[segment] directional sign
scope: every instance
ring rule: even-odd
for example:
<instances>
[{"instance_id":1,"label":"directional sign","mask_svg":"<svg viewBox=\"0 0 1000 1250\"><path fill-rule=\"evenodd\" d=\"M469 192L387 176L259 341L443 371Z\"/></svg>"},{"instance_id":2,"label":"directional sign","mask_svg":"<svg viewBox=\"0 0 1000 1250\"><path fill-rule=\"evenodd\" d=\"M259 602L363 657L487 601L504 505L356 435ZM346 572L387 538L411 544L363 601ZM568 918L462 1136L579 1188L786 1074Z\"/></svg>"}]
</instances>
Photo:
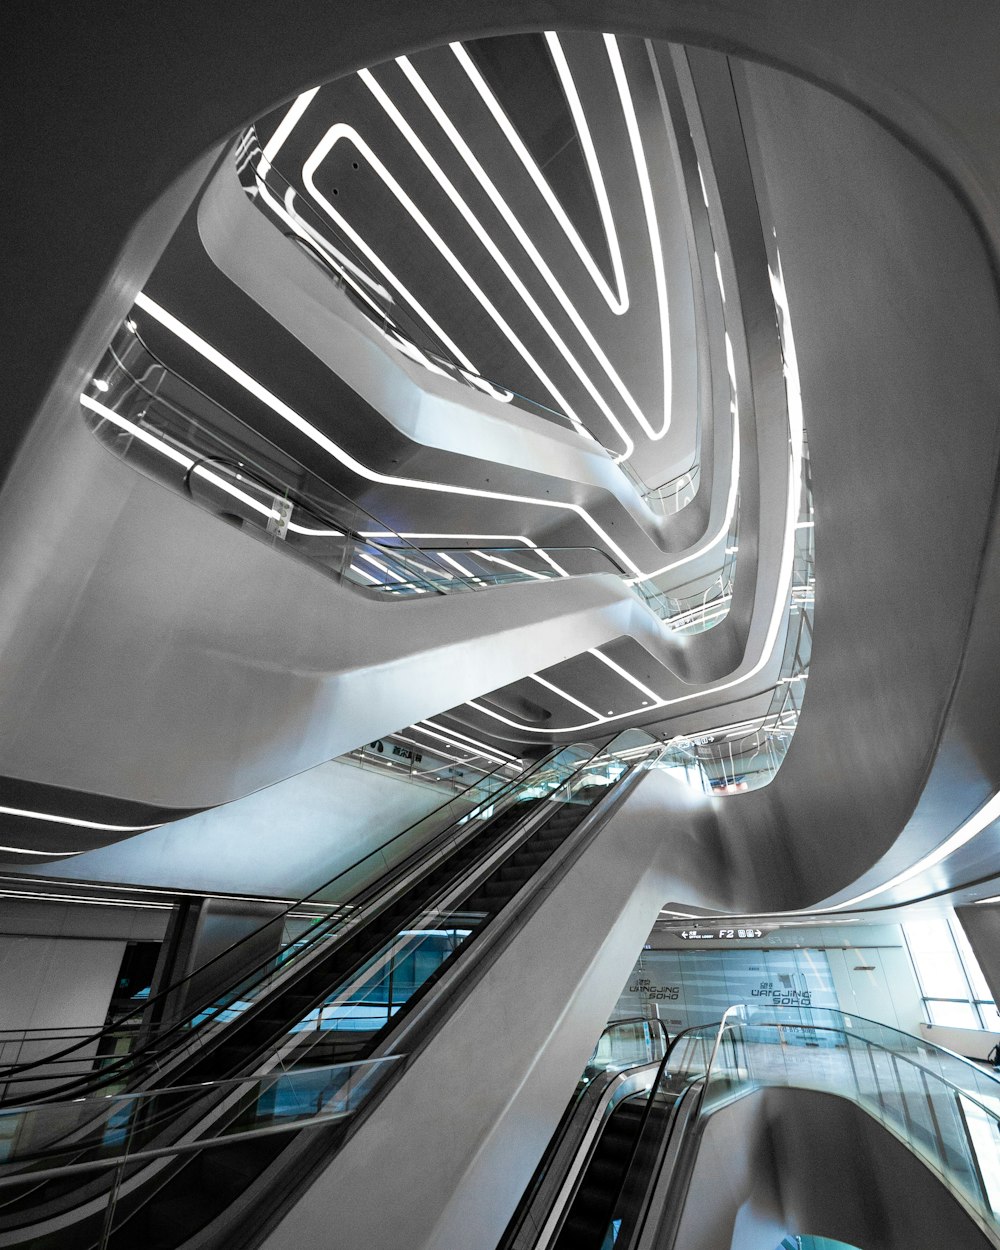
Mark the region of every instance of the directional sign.
<instances>
[{"instance_id":1,"label":"directional sign","mask_svg":"<svg viewBox=\"0 0 1000 1250\"><path fill-rule=\"evenodd\" d=\"M691 941L732 940L752 940L759 939L765 936L767 931L755 927L727 928L712 929L690 929L681 931L678 936L682 939Z\"/></svg>"}]
</instances>

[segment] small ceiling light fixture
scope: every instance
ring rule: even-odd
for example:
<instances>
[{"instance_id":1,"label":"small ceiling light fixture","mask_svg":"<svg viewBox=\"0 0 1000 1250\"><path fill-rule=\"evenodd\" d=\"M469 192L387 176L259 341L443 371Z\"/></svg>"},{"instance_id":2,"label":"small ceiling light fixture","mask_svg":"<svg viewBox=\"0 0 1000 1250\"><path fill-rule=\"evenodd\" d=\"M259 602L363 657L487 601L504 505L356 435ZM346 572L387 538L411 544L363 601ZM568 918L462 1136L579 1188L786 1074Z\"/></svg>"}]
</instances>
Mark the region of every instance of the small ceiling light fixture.
<instances>
[{"instance_id":1,"label":"small ceiling light fixture","mask_svg":"<svg viewBox=\"0 0 1000 1250\"><path fill-rule=\"evenodd\" d=\"M91 380L93 385L99 392L106 393L109 389L109 383L102 379L95 378Z\"/></svg>"}]
</instances>

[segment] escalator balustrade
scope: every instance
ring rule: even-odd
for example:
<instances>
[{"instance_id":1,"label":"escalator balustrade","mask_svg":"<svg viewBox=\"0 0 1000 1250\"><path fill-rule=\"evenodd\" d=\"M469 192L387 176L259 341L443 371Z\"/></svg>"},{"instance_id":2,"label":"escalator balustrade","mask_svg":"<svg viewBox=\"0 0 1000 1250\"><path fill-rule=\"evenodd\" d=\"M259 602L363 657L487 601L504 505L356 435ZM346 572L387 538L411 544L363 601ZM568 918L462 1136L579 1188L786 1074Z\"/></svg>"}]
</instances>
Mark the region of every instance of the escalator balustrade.
<instances>
[{"instance_id":1,"label":"escalator balustrade","mask_svg":"<svg viewBox=\"0 0 1000 1250\"><path fill-rule=\"evenodd\" d=\"M188 1087L266 1071L277 1063L284 1069L341 1063L387 1053L401 1020L564 842L609 789L606 784L582 785L569 795L530 798L506 808L395 901L346 934L318 945L297 975L294 970L226 1026L215 1030L171 1069L170 1082ZM296 1156L296 1133L239 1140L212 1151L126 1165L119 1179L114 1227L104 1228L102 1211L110 1180L104 1172L87 1181L48 1180L0 1192L0 1246L30 1246L42 1250L97 1246L111 1250L171 1250L213 1222L224 1221L228 1206L282 1169L282 1160ZM250 1108L231 1093L201 1096L190 1088L156 1098L156 1110L130 1127L133 1149L164 1149L195 1136L229 1131ZM329 1153L346 1130L337 1126L311 1134L310 1147ZM62 1227L39 1238L36 1231L42 1218ZM226 1239L204 1244L237 1245Z\"/></svg>"}]
</instances>

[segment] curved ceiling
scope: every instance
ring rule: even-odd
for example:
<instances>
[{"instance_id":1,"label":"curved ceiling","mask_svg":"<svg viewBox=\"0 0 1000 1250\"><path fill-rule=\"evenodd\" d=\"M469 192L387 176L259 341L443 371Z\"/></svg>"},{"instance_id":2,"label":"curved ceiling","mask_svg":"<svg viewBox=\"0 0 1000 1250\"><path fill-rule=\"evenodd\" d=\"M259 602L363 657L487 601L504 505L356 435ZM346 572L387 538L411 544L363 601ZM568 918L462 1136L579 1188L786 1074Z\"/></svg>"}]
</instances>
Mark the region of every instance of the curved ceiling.
<instances>
[{"instance_id":1,"label":"curved ceiling","mask_svg":"<svg viewBox=\"0 0 1000 1250\"><path fill-rule=\"evenodd\" d=\"M717 232L723 288L740 306L732 357L738 412L750 469L741 479L741 569L754 573L714 643L733 675L772 625L781 563L776 532L792 513L773 498L775 455L762 449L784 419L780 352L773 298L763 289L769 239L758 218L724 217L725 198L747 187L777 236L795 335L814 481L818 578L815 657L800 732L775 783L756 794L713 802L718 837L732 864L732 897L790 905L847 891L883 855L876 877L937 844L995 784L997 741L982 712L994 694L973 610L993 567L982 555L992 517L997 451L997 301L986 240L995 237L1000 161L988 141L997 94L980 5L961 4L946 19L950 40L963 48L961 71L932 55L937 15L897 13L892 40L857 5L833 16L819 41L810 39L810 16L788 4L754 23L709 4L689 6L690 41L723 40L853 95L908 140L905 147L862 113L787 74L693 52L679 68L678 87L690 118L701 119L710 195L727 229ZM499 706L543 708L558 727L567 727L564 692L612 694L589 672L574 678L545 668L543 682L513 683ZM610 638L589 654L613 680L628 671L664 702L671 696L634 645ZM62 398L73 393L115 326L110 294L88 322L89 345L61 377ZM401 24L387 37L399 48L433 41L433 10L418 35ZM666 18L661 5L630 6L627 21L652 32ZM318 51L298 47L299 71L268 69L254 89L273 100L275 75L295 76ZM750 142L740 153L726 136L734 102ZM690 676L678 658L644 647L682 682ZM473 709L460 723L486 735L502 733ZM37 429L33 451L41 450L59 412L57 403ZM615 714L617 695L589 701L602 717ZM378 48L366 16L350 37ZM403 69L390 89L420 91ZM507 347L483 361L514 369ZM589 205L578 227L594 237L594 209ZM664 724L638 703L628 717ZM7 508L18 502L16 473L4 494ZM502 740L524 740L526 724L515 724ZM755 260L739 230L757 231ZM590 17L604 23L617 6L601 5ZM921 156L948 170L950 190ZM367 93L402 135L383 102L366 84ZM637 526L638 551L655 539ZM114 238L114 216L97 234ZM61 308L53 325L73 325ZM425 87L436 71L429 52ZM760 602L770 575L770 604Z\"/></svg>"}]
</instances>

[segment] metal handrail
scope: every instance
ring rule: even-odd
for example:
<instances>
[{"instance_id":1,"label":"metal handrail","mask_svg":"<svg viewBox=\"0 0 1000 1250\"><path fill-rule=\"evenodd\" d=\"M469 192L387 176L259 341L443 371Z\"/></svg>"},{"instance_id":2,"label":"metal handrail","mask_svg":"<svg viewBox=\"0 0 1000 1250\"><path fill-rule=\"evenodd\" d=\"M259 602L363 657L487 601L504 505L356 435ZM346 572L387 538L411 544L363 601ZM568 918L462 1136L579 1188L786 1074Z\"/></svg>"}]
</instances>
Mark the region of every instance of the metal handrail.
<instances>
[{"instance_id":1,"label":"metal handrail","mask_svg":"<svg viewBox=\"0 0 1000 1250\"><path fill-rule=\"evenodd\" d=\"M746 1028L796 1029L831 1032L845 1037L849 1039L853 1038L867 1047L889 1055L895 1060L901 1060L966 1098L1000 1125L1000 1114L979 1101L977 1096L945 1076L908 1055L903 1051L894 1049L874 1040L835 1026L773 1022L743 1022ZM989 1079L995 1079L976 1068L977 1073ZM933 1042L925 1044L934 1047Z\"/></svg>"},{"instance_id":2,"label":"metal handrail","mask_svg":"<svg viewBox=\"0 0 1000 1250\"><path fill-rule=\"evenodd\" d=\"M419 825L456 801L455 795L389 839L300 899L290 904L252 932L225 948L193 972L178 980L104 1028L78 1041L76 1045L42 1059L0 1070L0 1074L6 1081L19 1079L14 1074L44 1065L71 1053L86 1044L119 1028L123 1022L144 1015L154 1003L164 1003L168 997L231 954L239 947L257 937L264 929L284 921L292 911L312 901L321 893L399 840ZM459 822L473 817L478 810L509 796L511 788L531 778L564 748L560 747L550 752L532 768L509 780L494 793L463 814L437 834L419 853L428 855L452 832ZM269 957L248 971L247 977L265 967L269 967L273 957ZM470 787L474 788L506 766L503 762ZM178 1021L169 1026L160 1037L183 1028L185 1021ZM133 1056L123 1056L120 1061L124 1062ZM107 1067L101 1075L107 1076ZM397 865L394 872L404 865ZM199 1014L197 1009L190 1014Z\"/></svg>"}]
</instances>

